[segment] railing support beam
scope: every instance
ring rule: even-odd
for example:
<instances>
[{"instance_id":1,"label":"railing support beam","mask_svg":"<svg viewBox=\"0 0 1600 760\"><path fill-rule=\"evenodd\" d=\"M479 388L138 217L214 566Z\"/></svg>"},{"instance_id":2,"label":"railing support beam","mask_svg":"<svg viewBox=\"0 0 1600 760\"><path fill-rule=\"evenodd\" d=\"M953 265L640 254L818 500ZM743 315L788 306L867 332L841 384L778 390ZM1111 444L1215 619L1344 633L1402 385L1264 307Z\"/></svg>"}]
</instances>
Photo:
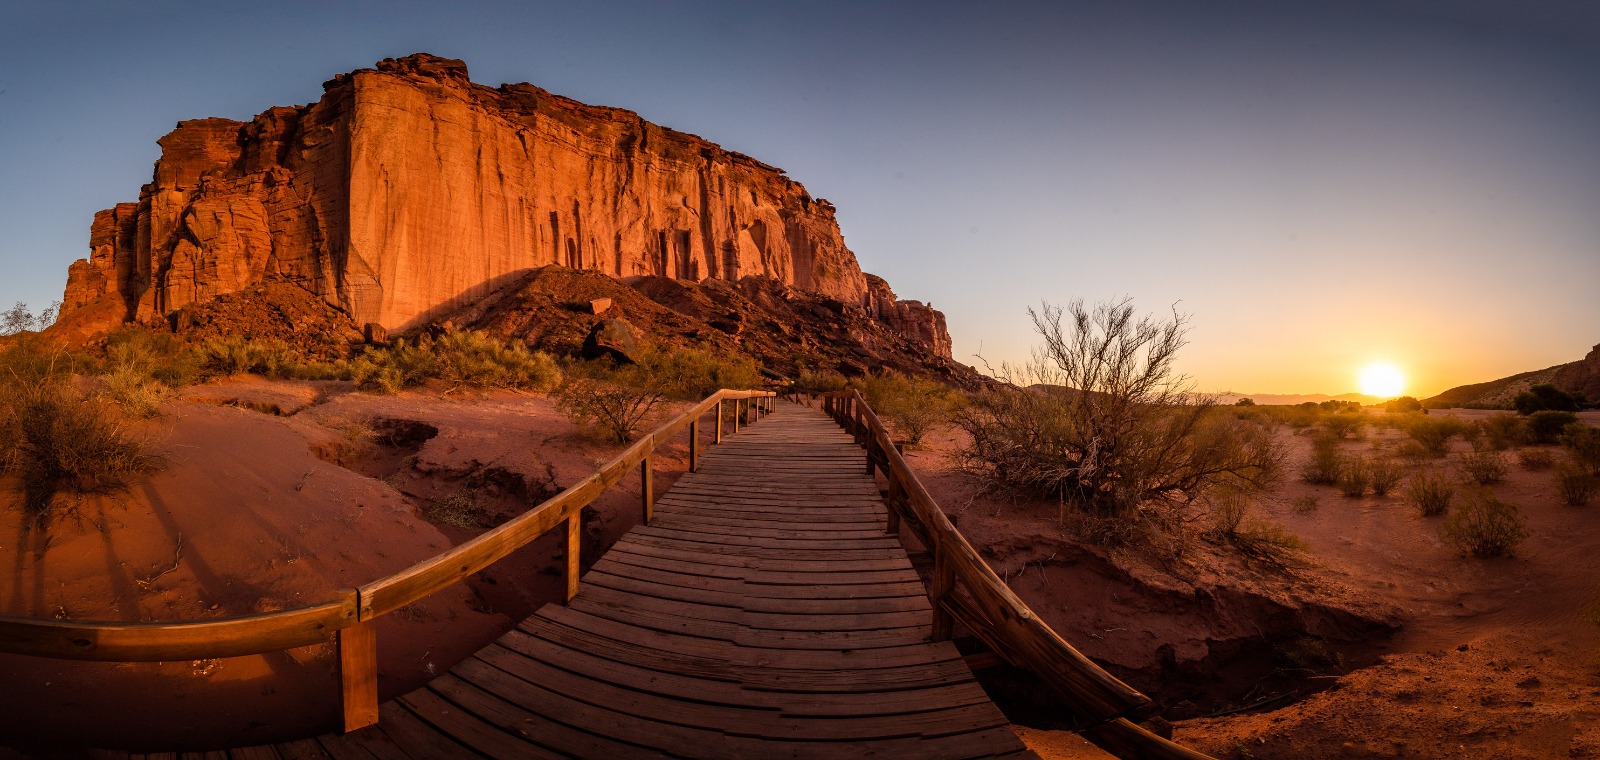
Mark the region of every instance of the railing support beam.
<instances>
[{"instance_id":1,"label":"railing support beam","mask_svg":"<svg viewBox=\"0 0 1600 760\"><path fill-rule=\"evenodd\" d=\"M642 461L640 467L642 502L642 523L648 525L653 517L653 503L654 499L653 488L653 475L652 456L646 455Z\"/></svg>"},{"instance_id":2,"label":"railing support beam","mask_svg":"<svg viewBox=\"0 0 1600 760\"><path fill-rule=\"evenodd\" d=\"M698 418L690 423L689 471L694 472L698 471L699 442L699 420Z\"/></svg>"},{"instance_id":3,"label":"railing support beam","mask_svg":"<svg viewBox=\"0 0 1600 760\"><path fill-rule=\"evenodd\" d=\"M336 638L340 669L343 732L348 733L377 723L379 718L377 682L376 629L374 621L363 621L339 630Z\"/></svg>"}]
</instances>

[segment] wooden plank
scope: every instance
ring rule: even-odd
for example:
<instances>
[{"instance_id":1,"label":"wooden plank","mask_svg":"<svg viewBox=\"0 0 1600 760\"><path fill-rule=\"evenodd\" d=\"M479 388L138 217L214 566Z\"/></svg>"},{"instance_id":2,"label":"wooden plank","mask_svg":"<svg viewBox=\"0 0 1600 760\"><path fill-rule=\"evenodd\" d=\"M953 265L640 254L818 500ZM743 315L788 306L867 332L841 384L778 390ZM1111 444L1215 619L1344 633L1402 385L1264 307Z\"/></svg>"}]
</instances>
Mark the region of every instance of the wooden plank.
<instances>
[{"instance_id":1,"label":"wooden plank","mask_svg":"<svg viewBox=\"0 0 1600 760\"><path fill-rule=\"evenodd\" d=\"M399 702L421 719L442 733L486 756L493 758L545 758L558 756L526 739L503 730L476 715L470 710L444 698L430 685L400 697ZM446 674L434 682L450 678Z\"/></svg>"},{"instance_id":2,"label":"wooden plank","mask_svg":"<svg viewBox=\"0 0 1600 760\"><path fill-rule=\"evenodd\" d=\"M376 723L379 716L377 684L376 624L368 620L339 631L337 646L340 666L342 725L346 734Z\"/></svg>"},{"instance_id":3,"label":"wooden plank","mask_svg":"<svg viewBox=\"0 0 1600 760\"><path fill-rule=\"evenodd\" d=\"M416 758L435 758L469 756L479 754L458 743L422 720L403 706L399 701L392 700L380 706L380 720L378 727L395 743L404 748Z\"/></svg>"},{"instance_id":4,"label":"wooden plank","mask_svg":"<svg viewBox=\"0 0 1600 760\"><path fill-rule=\"evenodd\" d=\"M564 571L565 589L564 602L570 602L579 592L581 566L580 562L581 542L581 510L567 517L565 536L566 541Z\"/></svg>"},{"instance_id":5,"label":"wooden plank","mask_svg":"<svg viewBox=\"0 0 1600 760\"><path fill-rule=\"evenodd\" d=\"M325 643L336 630L356 622L356 590L344 588L332 601L304 608L200 622L168 623L146 623L58 621L0 614L0 651L61 659L138 662L176 661L240 656Z\"/></svg>"},{"instance_id":6,"label":"wooden plank","mask_svg":"<svg viewBox=\"0 0 1600 760\"><path fill-rule=\"evenodd\" d=\"M281 756L272 745L268 745L234 748L226 750L226 757L230 760L281 760Z\"/></svg>"}]
</instances>

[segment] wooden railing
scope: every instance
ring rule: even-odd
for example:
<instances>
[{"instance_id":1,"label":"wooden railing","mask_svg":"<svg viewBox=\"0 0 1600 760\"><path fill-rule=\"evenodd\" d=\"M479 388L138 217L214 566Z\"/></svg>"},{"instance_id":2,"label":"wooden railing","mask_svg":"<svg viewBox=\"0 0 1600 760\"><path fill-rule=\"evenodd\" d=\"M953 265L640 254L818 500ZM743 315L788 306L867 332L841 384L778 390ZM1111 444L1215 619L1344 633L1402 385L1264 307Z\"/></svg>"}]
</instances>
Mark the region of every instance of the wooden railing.
<instances>
[{"instance_id":1,"label":"wooden railing","mask_svg":"<svg viewBox=\"0 0 1600 760\"><path fill-rule=\"evenodd\" d=\"M902 523L933 556L929 592L934 611L932 634L935 640L950 640L957 622L1007 662L1040 678L1086 726L1079 733L1118 757L1197 760L1209 757L1157 736L1134 722L1154 715L1158 707L1146 696L1106 672L1061 638L1020 599L979 555L946 516L909 467L882 422L855 389L822 395L824 410L865 448L867 474L882 473L887 481L888 533L898 536Z\"/></svg>"},{"instance_id":2,"label":"wooden railing","mask_svg":"<svg viewBox=\"0 0 1600 760\"><path fill-rule=\"evenodd\" d=\"M771 411L773 392L721 390L648 434L585 479L505 523L458 546L387 577L337 592L334 600L303 608L217 620L170 623L141 623L49 620L0 614L0 652L65 659L134 662L174 661L250 655L326 643L332 634L337 641L342 693L342 727L347 732L378 722L376 634L375 619L439 591L487 567L559 525L566 527L565 598L569 602L578 592L580 511L637 465L642 479L642 517L648 523L653 510L653 454L687 428L690 432L689 469L697 469L701 445L700 418L716 409L714 443L723 441L724 403L732 403L734 431Z\"/></svg>"}]
</instances>

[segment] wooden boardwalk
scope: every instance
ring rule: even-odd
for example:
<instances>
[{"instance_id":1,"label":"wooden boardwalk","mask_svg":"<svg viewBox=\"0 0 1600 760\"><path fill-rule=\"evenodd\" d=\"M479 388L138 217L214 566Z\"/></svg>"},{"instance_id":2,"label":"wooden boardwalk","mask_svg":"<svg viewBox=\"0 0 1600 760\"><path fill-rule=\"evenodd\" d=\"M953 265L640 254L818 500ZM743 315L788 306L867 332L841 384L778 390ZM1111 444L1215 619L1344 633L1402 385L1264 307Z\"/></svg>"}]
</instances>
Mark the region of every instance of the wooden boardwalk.
<instances>
[{"instance_id":1,"label":"wooden boardwalk","mask_svg":"<svg viewBox=\"0 0 1600 760\"><path fill-rule=\"evenodd\" d=\"M233 758L629 757L780 758L900 757L909 758L1031 757L949 642L930 642L931 610L925 590L897 539L884 533L886 513L875 482L865 475L864 452L823 413L782 402L769 417L706 452L697 472L686 474L658 501L652 523L629 531L582 579L581 592L568 606L548 605L503 637L419 690L380 706L380 724L356 732L226 752Z\"/></svg>"}]
</instances>

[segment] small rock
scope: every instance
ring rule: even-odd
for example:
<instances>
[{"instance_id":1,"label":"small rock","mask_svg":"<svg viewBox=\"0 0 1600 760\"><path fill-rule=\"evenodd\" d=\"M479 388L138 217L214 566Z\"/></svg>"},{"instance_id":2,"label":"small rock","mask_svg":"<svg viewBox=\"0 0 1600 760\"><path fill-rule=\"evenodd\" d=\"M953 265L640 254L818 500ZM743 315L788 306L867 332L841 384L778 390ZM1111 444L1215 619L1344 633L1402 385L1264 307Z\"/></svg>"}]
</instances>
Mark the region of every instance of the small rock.
<instances>
[{"instance_id":1,"label":"small rock","mask_svg":"<svg viewBox=\"0 0 1600 760\"><path fill-rule=\"evenodd\" d=\"M1536 677L1530 677L1516 683L1516 687L1524 689L1535 688L1542 686L1542 681Z\"/></svg>"},{"instance_id":2,"label":"small rock","mask_svg":"<svg viewBox=\"0 0 1600 760\"><path fill-rule=\"evenodd\" d=\"M599 315L603 313L609 309L613 302L611 298L600 298L589 301L589 306L592 314Z\"/></svg>"}]
</instances>

